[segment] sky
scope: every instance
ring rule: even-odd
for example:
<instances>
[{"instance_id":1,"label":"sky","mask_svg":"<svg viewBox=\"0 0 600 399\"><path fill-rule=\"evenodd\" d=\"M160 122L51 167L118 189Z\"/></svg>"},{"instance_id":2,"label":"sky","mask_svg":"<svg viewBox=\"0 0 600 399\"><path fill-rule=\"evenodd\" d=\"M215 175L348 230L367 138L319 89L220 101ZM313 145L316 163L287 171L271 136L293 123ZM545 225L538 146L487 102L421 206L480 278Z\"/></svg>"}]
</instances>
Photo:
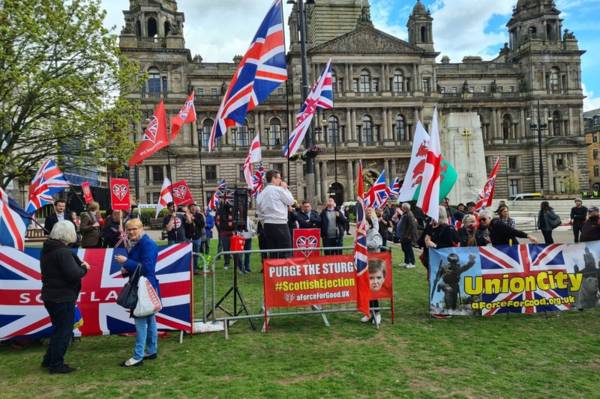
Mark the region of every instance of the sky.
<instances>
[{"instance_id":1,"label":"sky","mask_svg":"<svg viewBox=\"0 0 600 399\"><path fill-rule=\"evenodd\" d=\"M466 55L481 56L484 60L494 58L508 38L506 26L517 0L421 0L432 12L434 40L436 51L449 56L452 62L459 62ZM273 0L178 0L179 11L184 12L186 20L184 27L186 45L194 55L200 54L205 62L231 62L235 54L243 54ZM600 108L600 17L597 11L600 7L600 0L555 0L558 9L562 11L563 27L575 33L581 49L586 51L582 58L582 71L585 99L584 110ZM406 22L416 0L370 0L372 19L377 28L405 40L407 36ZM115 27L115 33L119 33L123 24L122 10L128 8L128 0L100 0L107 11L106 27ZM284 10L287 18L292 7L286 4Z\"/></svg>"}]
</instances>

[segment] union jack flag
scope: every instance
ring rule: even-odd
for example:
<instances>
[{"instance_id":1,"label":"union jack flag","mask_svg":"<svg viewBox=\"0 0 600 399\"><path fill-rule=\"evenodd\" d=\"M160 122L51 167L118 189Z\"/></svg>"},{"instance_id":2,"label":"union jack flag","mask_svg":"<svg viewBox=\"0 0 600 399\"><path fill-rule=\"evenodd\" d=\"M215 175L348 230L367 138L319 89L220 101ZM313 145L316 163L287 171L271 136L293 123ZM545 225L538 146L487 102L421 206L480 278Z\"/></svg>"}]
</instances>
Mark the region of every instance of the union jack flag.
<instances>
[{"instance_id":1,"label":"union jack flag","mask_svg":"<svg viewBox=\"0 0 600 399\"><path fill-rule=\"evenodd\" d=\"M383 170L377 179L373 184L370 189L367 193L364 200L367 207L371 207L377 209L383 207L386 203L391 194L390 188L388 186L385 179L385 170Z\"/></svg>"},{"instance_id":2,"label":"union jack flag","mask_svg":"<svg viewBox=\"0 0 600 399\"><path fill-rule=\"evenodd\" d=\"M368 316L370 312L370 308L369 304L370 298L370 289L368 269L368 255L366 231L367 222L366 217L366 206L364 202L364 188L362 168L362 164L360 162L357 180L356 226L354 253L354 257L357 279L357 309L365 315Z\"/></svg>"},{"instance_id":3,"label":"union jack flag","mask_svg":"<svg viewBox=\"0 0 600 399\"><path fill-rule=\"evenodd\" d=\"M207 205L210 210L215 210L219 207L220 203L220 199L218 193L220 192L218 191L214 193L209 202L208 205Z\"/></svg>"},{"instance_id":4,"label":"union jack flag","mask_svg":"<svg viewBox=\"0 0 600 399\"><path fill-rule=\"evenodd\" d=\"M243 166L244 177L249 189L251 190L254 189L254 176L253 163L259 162L262 160L262 156L260 139L260 135L258 133L253 140L250 146L248 154Z\"/></svg>"},{"instance_id":5,"label":"union jack flag","mask_svg":"<svg viewBox=\"0 0 600 399\"><path fill-rule=\"evenodd\" d=\"M395 178L391 186L390 187L390 192L391 196L398 197L401 187L401 181L399 177Z\"/></svg>"},{"instance_id":6,"label":"union jack flag","mask_svg":"<svg viewBox=\"0 0 600 399\"><path fill-rule=\"evenodd\" d=\"M30 214L46 205L54 203L53 194L59 193L69 186L69 183L66 179L54 160L51 159L44 162L34 177L29 188L28 204L25 211Z\"/></svg>"},{"instance_id":7,"label":"union jack flag","mask_svg":"<svg viewBox=\"0 0 600 399\"><path fill-rule=\"evenodd\" d=\"M224 135L228 127L244 124L247 113L251 111L262 102L283 82L287 81L287 70L283 18L283 8L281 0L275 0L258 30L248 50L241 61L231 81L217 114L216 120L212 128L209 140L209 151L214 151L216 144L216 140Z\"/></svg>"},{"instance_id":8,"label":"union jack flag","mask_svg":"<svg viewBox=\"0 0 600 399\"><path fill-rule=\"evenodd\" d=\"M41 337L49 335L51 331L51 323L40 297L42 285L39 259L40 249L27 249L25 253L12 248L4 247L0 249L0 341L20 336ZM117 296L126 281L121 275L120 266L114 259L115 253L125 254L125 249L79 249L77 255L92 266L82 281L82 287L77 304L85 323L74 331L76 335L108 335L135 331L135 323L129 312L116 303ZM156 268L156 275L159 280L163 308L156 316L159 329L192 331L191 282L192 246L188 242L172 246L163 248L159 253Z\"/></svg>"},{"instance_id":9,"label":"union jack flag","mask_svg":"<svg viewBox=\"0 0 600 399\"><path fill-rule=\"evenodd\" d=\"M0 246L3 245L16 248L20 250L24 250L25 244L25 235L27 226L30 219L23 209L21 209L15 201L6 194L6 192L0 187Z\"/></svg>"},{"instance_id":10,"label":"union jack flag","mask_svg":"<svg viewBox=\"0 0 600 399\"><path fill-rule=\"evenodd\" d=\"M219 192L223 192L226 190L227 186L225 179L221 179L217 180L217 191Z\"/></svg>"},{"instance_id":11,"label":"union jack flag","mask_svg":"<svg viewBox=\"0 0 600 399\"><path fill-rule=\"evenodd\" d=\"M262 164L260 162L259 167L252 177L253 183L253 188L251 194L254 198L255 197L264 189L265 170Z\"/></svg>"},{"instance_id":12,"label":"union jack flag","mask_svg":"<svg viewBox=\"0 0 600 399\"><path fill-rule=\"evenodd\" d=\"M531 276L537 277L539 273L548 271L559 272L567 272L563 252L565 246L561 244L542 245L523 244L515 246L487 247L480 247L481 269L483 279L502 278L506 275L510 278L517 277L525 278ZM568 296L568 289L554 289L542 290L536 284L534 290L526 290L520 293L504 292L496 294L483 294L482 301L487 302L514 301L522 301L526 300L560 298ZM560 310L567 310L572 306L568 304L557 304L557 305L510 307L483 310L481 315L490 316L499 313L531 313Z\"/></svg>"},{"instance_id":13,"label":"union jack flag","mask_svg":"<svg viewBox=\"0 0 600 399\"><path fill-rule=\"evenodd\" d=\"M318 108L325 109L334 109L333 96L332 75L331 60L330 58L325 69L317 82L316 81L296 117L296 125L293 131L290 135L288 142L283 151L283 157L292 157L298 151L315 114Z\"/></svg>"}]
</instances>

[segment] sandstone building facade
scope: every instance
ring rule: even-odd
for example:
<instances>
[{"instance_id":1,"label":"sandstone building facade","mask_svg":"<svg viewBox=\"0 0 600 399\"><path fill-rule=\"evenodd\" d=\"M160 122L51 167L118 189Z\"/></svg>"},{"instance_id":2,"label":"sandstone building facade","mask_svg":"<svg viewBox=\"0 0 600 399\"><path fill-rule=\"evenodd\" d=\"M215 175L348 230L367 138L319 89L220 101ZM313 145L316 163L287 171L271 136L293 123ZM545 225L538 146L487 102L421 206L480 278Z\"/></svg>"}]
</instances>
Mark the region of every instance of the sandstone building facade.
<instances>
[{"instance_id":1,"label":"sandstone building facade","mask_svg":"<svg viewBox=\"0 0 600 399\"><path fill-rule=\"evenodd\" d=\"M553 0L518 0L507 28L511 39L494 59L485 61L478 57L468 57L455 64L436 49L432 26L435 22L423 3L417 1L408 21L409 39L405 41L378 30L371 20L368 2L360 0L320 0L307 8L309 83L318 77L329 58L333 58L335 110L320 111L314 122L317 145L324 151L316 158L317 202L323 202L329 193L335 193L339 202L353 199L359 159L365 169L374 173L385 168L390 178L403 177L409 162L415 122L420 119L428 127L436 105L443 119L449 112L475 112L480 116L488 170L497 156L501 156L502 168L498 178L497 195L503 198L521 192L541 191L538 122L542 135L543 190L550 193L562 193L574 188L587 189L589 181L582 109L581 52L574 34L564 28ZM302 160L288 160L281 156L281 150L301 102L299 29L296 5L287 21L290 41L288 52L289 81L247 117L246 126L231 130L220 143L217 152L208 153L206 147L210 130L224 92L240 59L236 57L231 63L210 63L186 49L183 35L185 15L178 11L176 0L130 0L129 10L124 11L125 24L120 36L120 48L125 55L139 62L149 79L140 96L147 118L160 98L164 99L169 115L176 113L192 88L196 94L197 123L184 128L173 145L144 162L140 169L140 202L155 203L170 160L172 180L186 179L197 199L204 202L215 190L217 178L225 178L230 186L244 184L241 169L249 144L256 132L260 132L265 166L282 170L296 198L305 199L304 165ZM140 139L144 127L138 125L136 141Z\"/></svg>"}]
</instances>

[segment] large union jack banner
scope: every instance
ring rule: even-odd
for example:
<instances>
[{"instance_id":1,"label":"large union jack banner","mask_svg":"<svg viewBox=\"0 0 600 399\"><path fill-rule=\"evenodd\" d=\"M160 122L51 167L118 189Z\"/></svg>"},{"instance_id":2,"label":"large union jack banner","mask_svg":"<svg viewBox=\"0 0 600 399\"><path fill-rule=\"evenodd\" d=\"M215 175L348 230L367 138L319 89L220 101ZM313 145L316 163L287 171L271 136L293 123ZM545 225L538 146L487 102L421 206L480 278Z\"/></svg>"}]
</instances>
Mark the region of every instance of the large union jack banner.
<instances>
[{"instance_id":1,"label":"large union jack banner","mask_svg":"<svg viewBox=\"0 0 600 399\"><path fill-rule=\"evenodd\" d=\"M7 247L0 247L0 341L25 336L33 338L50 335L51 327L50 319L41 300L41 274L39 260L41 249L27 249L23 252ZM114 259L115 254L124 253L125 249L79 249L76 254L91 265L90 271L82 280L82 287L79 297L78 304L84 323L74 333L82 336L117 334L135 331L135 325L127 310L116 304L117 296L126 281L121 275L120 266ZM192 246L187 242L160 249L156 269L156 275L159 281L163 308L157 315L158 328L165 330L177 330L192 332L192 281L191 272Z\"/></svg>"},{"instance_id":2,"label":"large union jack banner","mask_svg":"<svg viewBox=\"0 0 600 399\"><path fill-rule=\"evenodd\" d=\"M600 278L600 267L596 266L600 257L600 242L576 244L558 244L542 245L522 244L513 246L449 248L430 251L430 309L432 314L453 315L476 315L491 316L504 313L518 313L529 314L553 311L565 311L575 308L599 306L598 282Z\"/></svg>"}]
</instances>

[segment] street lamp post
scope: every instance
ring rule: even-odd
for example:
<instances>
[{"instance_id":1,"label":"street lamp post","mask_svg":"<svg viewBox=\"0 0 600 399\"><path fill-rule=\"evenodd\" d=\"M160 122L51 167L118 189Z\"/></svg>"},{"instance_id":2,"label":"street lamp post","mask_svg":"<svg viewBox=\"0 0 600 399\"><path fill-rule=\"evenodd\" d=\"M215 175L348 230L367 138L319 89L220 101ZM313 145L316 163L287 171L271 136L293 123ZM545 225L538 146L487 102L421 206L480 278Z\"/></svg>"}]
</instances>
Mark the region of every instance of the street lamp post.
<instances>
[{"instance_id":1,"label":"street lamp post","mask_svg":"<svg viewBox=\"0 0 600 399\"><path fill-rule=\"evenodd\" d=\"M301 88L302 102L305 101L308 95L308 75L306 39L307 32L306 25L306 10L305 5L314 4L314 0L287 0L288 4L298 4L298 13L300 33L301 61L301 71L302 75ZM306 180L307 198L311 203L315 203L315 189L316 185L315 172L315 162L314 155L311 151L314 145L314 139L312 126L309 127L306 133L305 146L308 151L308 155L306 161Z\"/></svg>"},{"instance_id":2,"label":"street lamp post","mask_svg":"<svg viewBox=\"0 0 600 399\"><path fill-rule=\"evenodd\" d=\"M546 130L548 127L547 123L542 124L540 117L541 112L540 101L538 98L537 103L537 119L535 124L530 124L530 128L537 130L538 141L539 163L539 168L540 188L543 195L544 189L544 169L543 164L542 141L542 130ZM548 121L553 120L550 118L548 118ZM528 120L532 120L529 117Z\"/></svg>"}]
</instances>

